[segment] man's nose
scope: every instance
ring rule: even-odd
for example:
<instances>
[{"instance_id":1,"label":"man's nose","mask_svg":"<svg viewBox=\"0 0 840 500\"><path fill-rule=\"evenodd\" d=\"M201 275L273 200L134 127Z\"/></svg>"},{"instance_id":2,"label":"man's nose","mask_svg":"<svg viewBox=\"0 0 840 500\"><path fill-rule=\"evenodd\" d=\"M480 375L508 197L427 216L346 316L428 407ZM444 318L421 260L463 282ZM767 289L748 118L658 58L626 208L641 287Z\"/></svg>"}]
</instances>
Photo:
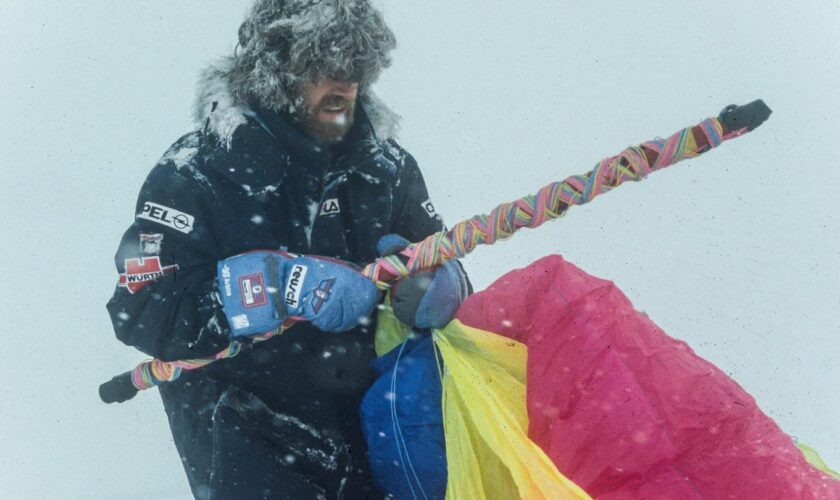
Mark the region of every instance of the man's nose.
<instances>
[{"instance_id":1,"label":"man's nose","mask_svg":"<svg viewBox=\"0 0 840 500\"><path fill-rule=\"evenodd\" d=\"M358 91L359 86L359 82L344 82L333 80L331 80L332 88L333 92L334 92L348 98L355 96Z\"/></svg>"}]
</instances>

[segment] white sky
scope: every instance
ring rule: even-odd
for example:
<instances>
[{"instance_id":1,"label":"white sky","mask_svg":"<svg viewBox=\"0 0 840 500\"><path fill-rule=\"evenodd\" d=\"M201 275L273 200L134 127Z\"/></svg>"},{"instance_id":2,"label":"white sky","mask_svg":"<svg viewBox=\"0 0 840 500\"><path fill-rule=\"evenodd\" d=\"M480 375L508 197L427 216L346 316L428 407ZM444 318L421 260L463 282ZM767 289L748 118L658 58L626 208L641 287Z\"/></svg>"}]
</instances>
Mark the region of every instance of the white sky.
<instances>
[{"instance_id":1,"label":"white sky","mask_svg":"<svg viewBox=\"0 0 840 500\"><path fill-rule=\"evenodd\" d=\"M816 447L831 466L840 467L840 361L840 216L837 124L840 113L840 5L837 1L676 1L616 2L432 0L421 2L380 1L400 41L394 64L377 85L380 95L405 117L401 142L418 158L438 209L451 223L536 190L546 183L588 170L596 161L634 143L669 134L719 112L726 105L764 98L776 113L760 130L706 155L572 210L567 218L470 256L464 263L479 290L504 273L550 253L560 253L592 274L614 280L636 305L673 336L682 339L737 380L787 432ZM187 130L196 72L210 60L231 50L248 0L118 2L104 1L61 2L0 0L0 212L6 228L0 250L5 267L0 288L0 314L5 352L0 377L0 498L189 498L189 491L156 393L149 392L122 406L105 406L98 401L97 385L143 358L114 339L104 306L117 279L111 261L121 234L133 218L135 198L144 177L169 144Z\"/></svg>"}]
</instances>

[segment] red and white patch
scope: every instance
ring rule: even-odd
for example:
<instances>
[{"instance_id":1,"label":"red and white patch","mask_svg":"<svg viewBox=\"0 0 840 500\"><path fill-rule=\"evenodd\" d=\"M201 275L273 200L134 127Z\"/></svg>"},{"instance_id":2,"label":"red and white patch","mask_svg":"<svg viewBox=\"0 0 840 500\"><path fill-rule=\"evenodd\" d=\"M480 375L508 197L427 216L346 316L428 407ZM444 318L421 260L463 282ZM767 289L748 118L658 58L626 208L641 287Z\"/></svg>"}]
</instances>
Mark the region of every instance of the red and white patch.
<instances>
[{"instance_id":1,"label":"red and white patch","mask_svg":"<svg viewBox=\"0 0 840 500\"><path fill-rule=\"evenodd\" d=\"M263 279L263 275L260 273L239 277L240 294L243 306L247 308L254 307L267 304L268 301Z\"/></svg>"},{"instance_id":2,"label":"red and white patch","mask_svg":"<svg viewBox=\"0 0 840 500\"><path fill-rule=\"evenodd\" d=\"M136 293L141 290L146 286L164 276L176 272L180 267L176 264L166 266L162 266L159 257L147 257L145 258L134 258L125 260L125 273L120 274L119 279L118 286L127 288L130 293Z\"/></svg>"}]
</instances>

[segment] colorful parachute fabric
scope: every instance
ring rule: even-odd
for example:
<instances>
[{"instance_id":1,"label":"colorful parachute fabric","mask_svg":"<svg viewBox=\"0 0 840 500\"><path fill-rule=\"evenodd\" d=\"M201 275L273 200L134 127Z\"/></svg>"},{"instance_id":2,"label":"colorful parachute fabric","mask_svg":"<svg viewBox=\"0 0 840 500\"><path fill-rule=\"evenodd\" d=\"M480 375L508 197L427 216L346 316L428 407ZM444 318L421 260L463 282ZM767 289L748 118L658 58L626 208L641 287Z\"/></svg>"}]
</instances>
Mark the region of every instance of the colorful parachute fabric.
<instances>
[{"instance_id":1,"label":"colorful parachute fabric","mask_svg":"<svg viewBox=\"0 0 840 500\"><path fill-rule=\"evenodd\" d=\"M478 499L549 498L590 499L588 495L561 474L541 449L527 437L528 422L525 403L526 347L522 344L491 333L470 328L454 321L441 332L412 334L386 310L380 313L377 334L377 351L385 353L374 364L380 376L363 399L361 412L373 477L378 487L392 499Z\"/></svg>"},{"instance_id":2,"label":"colorful parachute fabric","mask_svg":"<svg viewBox=\"0 0 840 500\"><path fill-rule=\"evenodd\" d=\"M445 369L442 381L444 426L449 479L445 498L453 500L490 499L557 499L582 500L591 498L588 494L562 474L538 445L528 438L528 418L525 402L525 376L527 349L523 344L488 332L468 327L455 320L433 337L442 356Z\"/></svg>"},{"instance_id":3,"label":"colorful parachute fabric","mask_svg":"<svg viewBox=\"0 0 840 500\"><path fill-rule=\"evenodd\" d=\"M467 299L456 318L464 324L527 344L527 415L530 420L528 433L562 473L597 499L840 499L840 481L810 465L793 440L759 409L754 399L718 368L696 355L685 343L671 338L634 307L613 283L590 276L558 256L548 256L526 268L506 274L486 290ZM447 428L447 454L451 463L449 432ZM447 335L454 322L442 334ZM560 495L544 498L567 498Z\"/></svg>"},{"instance_id":4,"label":"colorful parachute fabric","mask_svg":"<svg viewBox=\"0 0 840 500\"><path fill-rule=\"evenodd\" d=\"M396 499L443 500L447 486L447 463L441 404L441 382L438 363L431 335L416 335L375 361L374 366L380 376L365 396L361 406L362 424L368 447L368 456L374 481L381 491Z\"/></svg>"},{"instance_id":5,"label":"colorful parachute fabric","mask_svg":"<svg viewBox=\"0 0 840 500\"><path fill-rule=\"evenodd\" d=\"M698 357L685 343L670 338L632 305L613 283L590 276L556 255L504 276L486 290L469 297L450 326L434 333L434 350L428 335L402 341L408 333L395 321L381 320L378 349L393 351L378 362L383 376L370 392L363 408L374 472L380 485L395 498L441 498L456 499L491 498L614 499L840 499L840 481L811 448L794 444L743 389L713 365Z\"/></svg>"},{"instance_id":6,"label":"colorful parachute fabric","mask_svg":"<svg viewBox=\"0 0 840 500\"><path fill-rule=\"evenodd\" d=\"M453 321L444 331L414 335L375 362L375 366L381 376L366 395L361 410L373 476L380 490L397 499L534 499L557 498L581 500L590 498L585 492L563 476L540 448L527 437L528 420L525 402L525 375L527 350L524 344L487 332L474 329Z\"/></svg>"}]
</instances>

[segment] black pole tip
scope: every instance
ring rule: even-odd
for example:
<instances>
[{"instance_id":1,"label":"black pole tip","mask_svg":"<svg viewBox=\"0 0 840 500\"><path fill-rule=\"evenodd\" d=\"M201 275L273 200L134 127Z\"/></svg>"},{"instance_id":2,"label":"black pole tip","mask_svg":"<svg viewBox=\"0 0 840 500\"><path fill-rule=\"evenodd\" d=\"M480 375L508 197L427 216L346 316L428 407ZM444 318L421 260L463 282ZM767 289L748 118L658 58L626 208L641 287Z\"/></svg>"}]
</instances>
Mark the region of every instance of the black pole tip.
<instances>
[{"instance_id":1,"label":"black pole tip","mask_svg":"<svg viewBox=\"0 0 840 500\"><path fill-rule=\"evenodd\" d=\"M772 110L765 104L763 100L759 99L741 106L733 105L728 106L720 113L719 118L727 133L745 129L750 132L759 126L771 116Z\"/></svg>"},{"instance_id":2,"label":"black pole tip","mask_svg":"<svg viewBox=\"0 0 840 500\"><path fill-rule=\"evenodd\" d=\"M107 404L118 403L122 403L131 399L140 391L133 385L132 378L132 372L129 371L114 377L111 380L100 385L99 390L99 394L102 401Z\"/></svg>"}]
</instances>

